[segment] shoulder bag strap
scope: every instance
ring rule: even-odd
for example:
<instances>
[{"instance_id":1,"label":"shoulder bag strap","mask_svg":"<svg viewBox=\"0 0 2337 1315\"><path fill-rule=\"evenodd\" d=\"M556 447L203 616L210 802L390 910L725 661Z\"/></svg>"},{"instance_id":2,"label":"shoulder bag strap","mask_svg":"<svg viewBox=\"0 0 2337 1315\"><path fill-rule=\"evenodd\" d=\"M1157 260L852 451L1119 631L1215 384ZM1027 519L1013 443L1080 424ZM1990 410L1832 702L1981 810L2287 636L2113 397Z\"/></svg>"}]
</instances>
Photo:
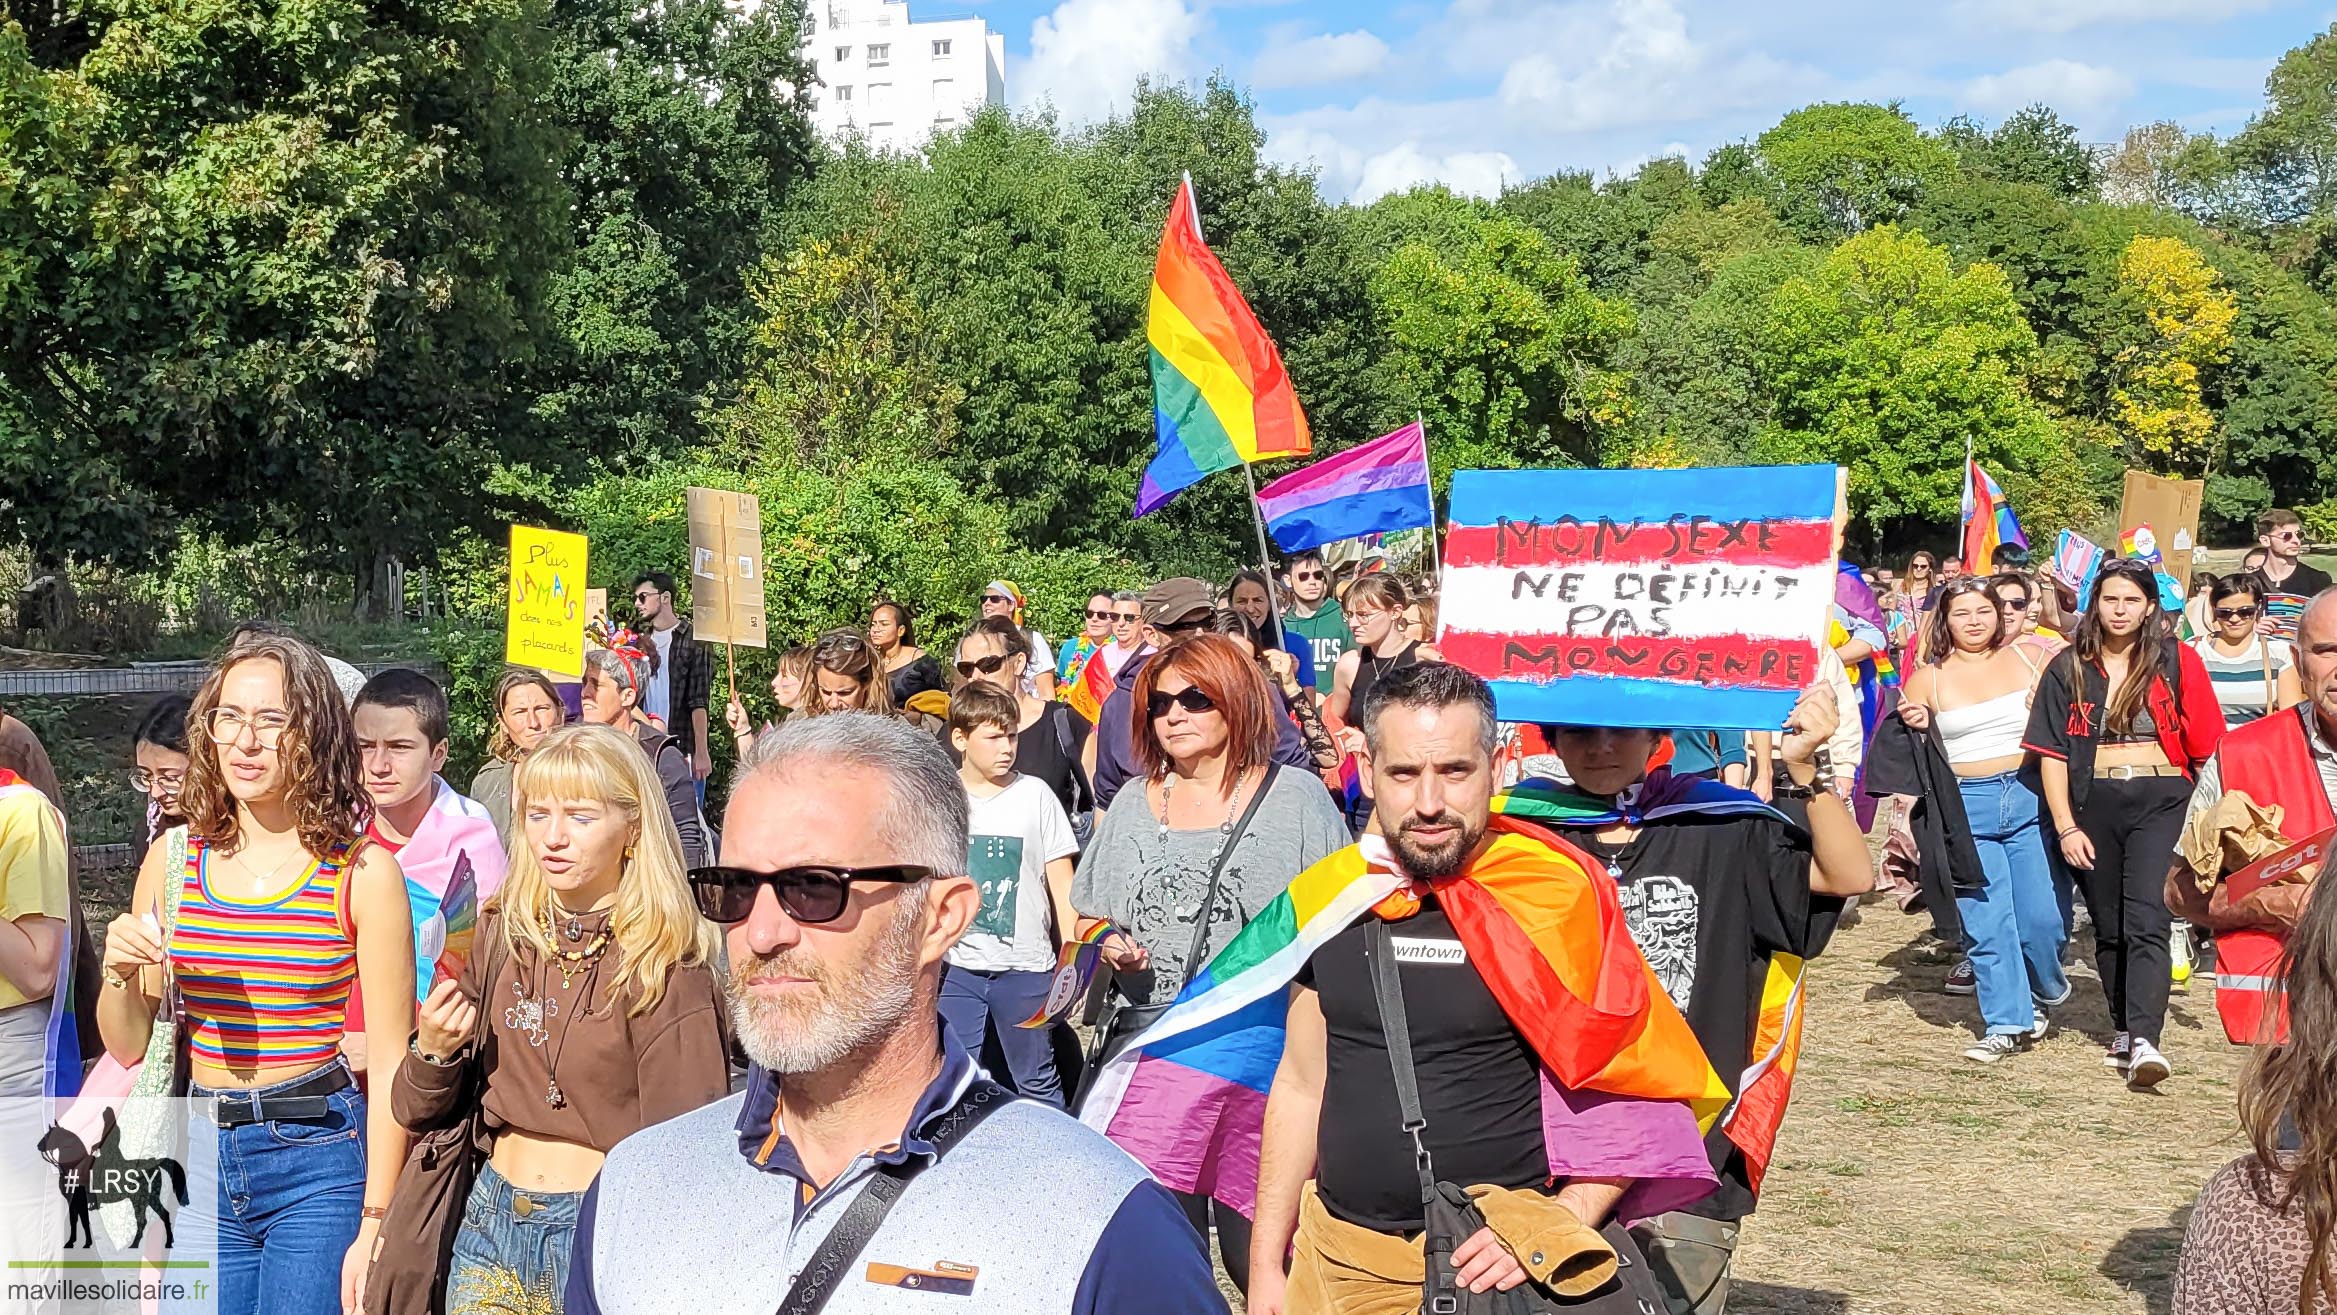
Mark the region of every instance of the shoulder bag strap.
<instances>
[{"instance_id":1,"label":"shoulder bag strap","mask_svg":"<svg viewBox=\"0 0 2337 1315\"><path fill-rule=\"evenodd\" d=\"M778 1315L817 1315L832 1297L840 1279L872 1239L885 1217L904 1193L911 1179L928 1163L927 1157L914 1157L901 1164L880 1166L816 1249L778 1309ZM1013 1099L1012 1094L996 1083L977 1076L959 1101L935 1127L929 1139L937 1150L933 1160L947 1153L993 1111Z\"/></svg>"},{"instance_id":2,"label":"shoulder bag strap","mask_svg":"<svg viewBox=\"0 0 2337 1315\"><path fill-rule=\"evenodd\" d=\"M1369 913L1364 949L1383 1029L1404 1130L1413 1143L1423 1202L1436 1198L1433 1164L1422 1135L1425 1129L1408 1029L1408 1018L1387 922Z\"/></svg>"},{"instance_id":3,"label":"shoulder bag strap","mask_svg":"<svg viewBox=\"0 0 2337 1315\"><path fill-rule=\"evenodd\" d=\"M1269 763L1255 792L1227 834L1225 846L1220 850L1212 867L1204 899L1199 907L1191 942L1184 960L1185 981L1180 983L1179 994L1198 972L1211 915L1221 888L1222 876L1231 856L1279 773L1280 765Z\"/></svg>"}]
</instances>

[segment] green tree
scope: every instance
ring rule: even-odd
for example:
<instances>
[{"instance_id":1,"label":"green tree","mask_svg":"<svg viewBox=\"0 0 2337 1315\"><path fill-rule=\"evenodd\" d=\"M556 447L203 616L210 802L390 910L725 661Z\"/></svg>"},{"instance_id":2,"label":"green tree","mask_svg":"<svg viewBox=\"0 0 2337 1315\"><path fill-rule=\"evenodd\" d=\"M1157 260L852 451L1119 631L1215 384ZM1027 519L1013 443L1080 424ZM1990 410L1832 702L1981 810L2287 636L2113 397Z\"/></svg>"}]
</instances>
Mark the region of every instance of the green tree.
<instances>
[{"instance_id":1,"label":"green tree","mask_svg":"<svg viewBox=\"0 0 2337 1315\"><path fill-rule=\"evenodd\" d=\"M1845 240L1813 272L1787 280L1772 297L1761 347L1765 377L1776 409L1756 449L1763 461L1831 461L1849 466L1852 510L1879 531L1905 521L1952 522L1957 511L1966 445L1995 471L2030 471L2047 463L2061 439L2054 423L2026 389L2021 375L2037 344L2004 273L1983 262L1955 272L1945 251L1914 234L1885 226Z\"/></svg>"},{"instance_id":2,"label":"green tree","mask_svg":"<svg viewBox=\"0 0 2337 1315\"><path fill-rule=\"evenodd\" d=\"M1806 236L1821 239L1904 219L1932 188L1953 178L1957 165L1952 151L1926 136L1895 106L1828 102L1794 111L1758 138L1759 159L1782 191L1784 217Z\"/></svg>"}]
</instances>

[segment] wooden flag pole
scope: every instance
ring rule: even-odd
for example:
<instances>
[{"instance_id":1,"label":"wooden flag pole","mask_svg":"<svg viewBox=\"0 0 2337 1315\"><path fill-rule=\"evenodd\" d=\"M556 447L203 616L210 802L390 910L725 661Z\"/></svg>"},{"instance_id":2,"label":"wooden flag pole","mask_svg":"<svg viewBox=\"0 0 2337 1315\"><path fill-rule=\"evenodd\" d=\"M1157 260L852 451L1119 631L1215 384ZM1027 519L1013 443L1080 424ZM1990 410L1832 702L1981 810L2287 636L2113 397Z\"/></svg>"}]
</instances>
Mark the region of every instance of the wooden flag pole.
<instances>
[{"instance_id":1,"label":"wooden flag pole","mask_svg":"<svg viewBox=\"0 0 2337 1315\"><path fill-rule=\"evenodd\" d=\"M1260 554L1261 571L1265 579L1273 628L1273 636L1277 647L1286 647L1279 597L1275 587L1271 553L1267 544L1267 537L1253 472L1250 463L1244 462L1242 466L1248 488L1249 503Z\"/></svg>"},{"instance_id":2,"label":"wooden flag pole","mask_svg":"<svg viewBox=\"0 0 2337 1315\"><path fill-rule=\"evenodd\" d=\"M1429 496L1431 507L1431 522L1425 529L1432 558L1432 568L1438 592L1442 592L1442 569L1438 530L1434 517L1433 482L1431 477ZM1421 429L1423 454L1426 455L1425 423L1423 413L1416 411L1416 424Z\"/></svg>"},{"instance_id":3,"label":"wooden flag pole","mask_svg":"<svg viewBox=\"0 0 2337 1315\"><path fill-rule=\"evenodd\" d=\"M738 699L735 670L735 647L733 641L726 638L725 643L730 701L736 703Z\"/></svg>"}]
</instances>

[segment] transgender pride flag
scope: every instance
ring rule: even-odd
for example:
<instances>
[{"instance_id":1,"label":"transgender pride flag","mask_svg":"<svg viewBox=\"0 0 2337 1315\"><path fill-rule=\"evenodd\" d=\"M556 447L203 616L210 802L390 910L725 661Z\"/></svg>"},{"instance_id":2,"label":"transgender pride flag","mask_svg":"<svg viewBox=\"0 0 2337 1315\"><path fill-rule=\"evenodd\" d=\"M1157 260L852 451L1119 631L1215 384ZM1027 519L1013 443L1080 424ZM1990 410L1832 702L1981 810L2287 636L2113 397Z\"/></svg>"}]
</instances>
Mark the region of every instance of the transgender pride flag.
<instances>
[{"instance_id":1,"label":"transgender pride flag","mask_svg":"<svg viewBox=\"0 0 2337 1315\"><path fill-rule=\"evenodd\" d=\"M1448 659L1491 681L1504 721L1663 728L1777 729L1802 691L1814 682L1836 588L1834 558L1835 466L1456 472L1452 487L1439 646Z\"/></svg>"},{"instance_id":2,"label":"transgender pride flag","mask_svg":"<svg viewBox=\"0 0 2337 1315\"><path fill-rule=\"evenodd\" d=\"M1434 514L1423 425L1417 422L1274 480L1258 491L1257 498L1270 534L1285 551L1296 552L1345 539L1433 526Z\"/></svg>"}]
</instances>

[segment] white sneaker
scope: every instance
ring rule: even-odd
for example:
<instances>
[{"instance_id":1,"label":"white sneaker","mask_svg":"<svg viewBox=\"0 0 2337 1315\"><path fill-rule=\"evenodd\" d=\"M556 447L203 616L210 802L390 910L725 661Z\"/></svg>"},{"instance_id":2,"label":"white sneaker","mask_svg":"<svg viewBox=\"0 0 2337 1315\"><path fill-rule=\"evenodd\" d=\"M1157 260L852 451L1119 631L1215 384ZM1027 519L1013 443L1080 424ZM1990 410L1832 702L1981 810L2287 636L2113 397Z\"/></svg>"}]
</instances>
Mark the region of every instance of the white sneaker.
<instances>
[{"instance_id":1,"label":"white sneaker","mask_svg":"<svg viewBox=\"0 0 2337 1315\"><path fill-rule=\"evenodd\" d=\"M1983 1064L1993 1064L2029 1049L2029 1034L1990 1034L1963 1051L1963 1056Z\"/></svg>"},{"instance_id":2,"label":"white sneaker","mask_svg":"<svg viewBox=\"0 0 2337 1315\"><path fill-rule=\"evenodd\" d=\"M2122 1030L2116 1034L2102 1062L2105 1067L2124 1073L2129 1069L2130 1035Z\"/></svg>"},{"instance_id":3,"label":"white sneaker","mask_svg":"<svg viewBox=\"0 0 2337 1315\"><path fill-rule=\"evenodd\" d=\"M2144 1091L2153 1089L2171 1075L2171 1065L2161 1052L2149 1042L2137 1038L2131 1041L2127 1071L2127 1081L2130 1089Z\"/></svg>"},{"instance_id":4,"label":"white sneaker","mask_svg":"<svg viewBox=\"0 0 2337 1315\"><path fill-rule=\"evenodd\" d=\"M2186 988L2193 971L2193 957L2189 924L2178 919L2173 925L2170 938L2171 976L2172 984L2181 988Z\"/></svg>"},{"instance_id":5,"label":"white sneaker","mask_svg":"<svg viewBox=\"0 0 2337 1315\"><path fill-rule=\"evenodd\" d=\"M2034 1009L2034 1020L2031 1027L2026 1034L2031 1044L2041 1043L2047 1039L2050 1031L2051 1019L2043 1008Z\"/></svg>"}]
</instances>

